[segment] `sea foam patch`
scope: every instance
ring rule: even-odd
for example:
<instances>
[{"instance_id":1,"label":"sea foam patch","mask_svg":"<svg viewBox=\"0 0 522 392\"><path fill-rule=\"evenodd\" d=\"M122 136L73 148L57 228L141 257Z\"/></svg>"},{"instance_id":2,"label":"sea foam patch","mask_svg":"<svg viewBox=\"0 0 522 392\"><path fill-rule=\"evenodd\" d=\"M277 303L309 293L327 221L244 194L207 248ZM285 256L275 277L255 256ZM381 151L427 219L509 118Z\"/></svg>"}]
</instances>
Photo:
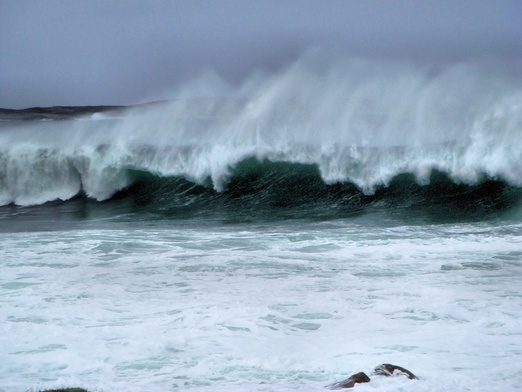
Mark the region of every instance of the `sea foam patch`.
<instances>
[{"instance_id":1,"label":"sea foam patch","mask_svg":"<svg viewBox=\"0 0 522 392\"><path fill-rule=\"evenodd\" d=\"M438 227L374 229L328 227L325 231L320 224L306 236L299 236L287 226L265 230L120 230L5 234L0 285L2 308L2 375L4 389L17 390L73 385L103 390L118 387L157 390L219 390L316 389L359 371L368 371L383 361L402 364L421 378L417 381L395 379L375 381L359 390L439 390L489 387L510 389L520 377L515 364L520 351L516 342L521 338L517 320L521 294L516 281L520 273L520 226L515 224L486 230L483 225L443 225ZM477 268L470 265L484 263L494 264L496 268Z\"/></svg>"}]
</instances>

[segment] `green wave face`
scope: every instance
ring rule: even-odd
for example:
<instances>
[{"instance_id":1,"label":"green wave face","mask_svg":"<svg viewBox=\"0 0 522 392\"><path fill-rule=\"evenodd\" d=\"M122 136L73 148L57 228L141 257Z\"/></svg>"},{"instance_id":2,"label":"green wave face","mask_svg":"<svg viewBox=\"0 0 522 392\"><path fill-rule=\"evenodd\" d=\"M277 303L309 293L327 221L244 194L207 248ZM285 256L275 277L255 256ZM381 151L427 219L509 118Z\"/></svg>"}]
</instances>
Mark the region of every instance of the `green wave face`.
<instances>
[{"instance_id":1,"label":"green wave face","mask_svg":"<svg viewBox=\"0 0 522 392\"><path fill-rule=\"evenodd\" d=\"M251 158L240 162L232 172L226 187L222 192L215 191L210 184L206 185L196 184L182 177L159 177L147 172L133 172L134 184L116 195L114 199L131 201L134 212L152 214L158 218L189 218L200 217L235 220L246 220L317 219L326 220L355 217L367 214L380 214L384 217L420 223L437 223L489 219L500 216L517 219L522 201L522 188L510 185L503 181L485 177L474 185L456 183L447 174L437 171L432 172L427 184L419 184L413 174L405 173L395 176L388 185L378 187L374 194L366 195L352 182L325 183L316 165L263 161Z\"/></svg>"}]
</instances>

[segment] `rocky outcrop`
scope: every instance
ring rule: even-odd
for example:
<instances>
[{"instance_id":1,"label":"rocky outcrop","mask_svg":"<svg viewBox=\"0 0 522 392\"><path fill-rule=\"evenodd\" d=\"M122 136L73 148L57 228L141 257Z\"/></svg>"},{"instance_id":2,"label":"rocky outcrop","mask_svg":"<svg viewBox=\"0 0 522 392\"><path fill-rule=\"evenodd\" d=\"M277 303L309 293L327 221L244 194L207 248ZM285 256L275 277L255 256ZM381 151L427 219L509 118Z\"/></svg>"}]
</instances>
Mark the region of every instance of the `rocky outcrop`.
<instances>
[{"instance_id":1,"label":"rocky outcrop","mask_svg":"<svg viewBox=\"0 0 522 392\"><path fill-rule=\"evenodd\" d=\"M419 379L413 373L406 369L402 367L396 365L388 364L383 364L376 367L371 375L379 376L383 376L387 377L397 375L404 375L411 379ZM358 383L367 383L371 381L369 377L363 372L358 373L354 374L347 379L337 383L326 386L330 389L343 389L352 388Z\"/></svg>"},{"instance_id":2,"label":"rocky outcrop","mask_svg":"<svg viewBox=\"0 0 522 392\"><path fill-rule=\"evenodd\" d=\"M419 379L413 373L406 369L402 367L390 364L383 364L376 367L373 374L374 375L386 376L387 377L392 376L395 374L402 374L406 375L409 379Z\"/></svg>"},{"instance_id":3,"label":"rocky outcrop","mask_svg":"<svg viewBox=\"0 0 522 392\"><path fill-rule=\"evenodd\" d=\"M351 376L347 379L343 381L328 386L329 389L340 389L353 388L355 384L360 383L366 383L370 382L370 378L363 372L359 372Z\"/></svg>"}]
</instances>

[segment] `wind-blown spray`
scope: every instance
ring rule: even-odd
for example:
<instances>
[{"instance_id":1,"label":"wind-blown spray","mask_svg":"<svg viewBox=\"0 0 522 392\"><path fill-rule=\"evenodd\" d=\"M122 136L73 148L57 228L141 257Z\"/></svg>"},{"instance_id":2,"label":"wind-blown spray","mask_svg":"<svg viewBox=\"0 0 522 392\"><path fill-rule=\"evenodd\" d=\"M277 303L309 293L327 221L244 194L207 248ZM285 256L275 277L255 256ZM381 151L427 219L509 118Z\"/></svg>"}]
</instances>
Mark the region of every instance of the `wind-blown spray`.
<instances>
[{"instance_id":1,"label":"wind-blown spray","mask_svg":"<svg viewBox=\"0 0 522 392\"><path fill-rule=\"evenodd\" d=\"M174 93L175 98L164 103L130 110L121 118L99 115L72 122L40 122L14 126L7 124L0 134L0 203L27 205L58 199L66 200L82 192L89 198L103 201L140 179L135 173L148 173L161 178L181 177L196 184L209 186L219 193L225 191L237 165L250 158L275 162L306 164L316 166L325 184L352 183L366 194L373 194L378 187L388 185L398 174L413 174L419 184L428 184L432 170L444 172L456 183L476 184L485 179L498 179L518 187L522 186L522 82L499 64L480 62L438 67L332 57L312 50L281 71L271 74L257 73L238 86L231 85L209 72Z\"/></svg>"}]
</instances>

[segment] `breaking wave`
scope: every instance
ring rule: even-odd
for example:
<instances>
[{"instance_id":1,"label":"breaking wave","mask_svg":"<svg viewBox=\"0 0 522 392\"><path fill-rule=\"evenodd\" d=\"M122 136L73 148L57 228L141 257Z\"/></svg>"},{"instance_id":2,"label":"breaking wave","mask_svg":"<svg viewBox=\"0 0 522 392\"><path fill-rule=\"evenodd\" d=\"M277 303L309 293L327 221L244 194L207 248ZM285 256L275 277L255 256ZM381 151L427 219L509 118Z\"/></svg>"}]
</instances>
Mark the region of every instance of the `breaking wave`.
<instances>
[{"instance_id":1,"label":"breaking wave","mask_svg":"<svg viewBox=\"0 0 522 392\"><path fill-rule=\"evenodd\" d=\"M160 104L128 109L124 115L97 114L72 121L2 122L0 129L0 205L35 205L82 196L100 201L132 194L138 204L163 202L192 204L198 200L214 200L248 195L258 203L289 205L319 200L334 203L358 200L370 200L400 192L411 201L412 189L427 202L440 195L450 199L459 195L492 192L489 200L496 200L499 192L522 189L522 80L510 66L487 62L439 67L377 62L358 59L327 59L311 51L282 71L272 74L256 74L239 86L230 85L212 73L206 74L176 92L176 98Z\"/></svg>"}]
</instances>

